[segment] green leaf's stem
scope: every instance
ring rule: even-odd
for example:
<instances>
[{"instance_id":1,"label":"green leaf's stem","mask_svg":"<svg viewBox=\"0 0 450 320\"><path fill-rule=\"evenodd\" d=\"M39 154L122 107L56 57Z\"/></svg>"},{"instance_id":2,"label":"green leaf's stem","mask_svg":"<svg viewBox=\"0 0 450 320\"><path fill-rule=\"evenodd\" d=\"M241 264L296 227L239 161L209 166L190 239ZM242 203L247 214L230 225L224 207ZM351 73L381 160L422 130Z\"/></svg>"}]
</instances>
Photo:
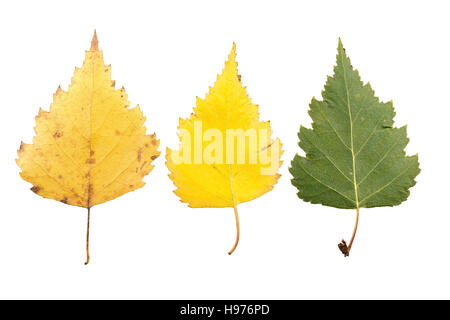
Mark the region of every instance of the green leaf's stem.
<instances>
[{"instance_id":1,"label":"green leaf's stem","mask_svg":"<svg viewBox=\"0 0 450 320\"><path fill-rule=\"evenodd\" d=\"M359 220L359 208L358 206L356 213L356 220L352 236L348 246L348 253L350 252L353 242L354 241L358 226Z\"/></svg>"},{"instance_id":2,"label":"green leaf's stem","mask_svg":"<svg viewBox=\"0 0 450 320\"><path fill-rule=\"evenodd\" d=\"M238 214L237 207L238 206L234 205L234 209L236 221L236 225L237 231L236 239L235 243L233 247L228 253L230 255L234 252L239 242L240 234L239 218Z\"/></svg>"}]
</instances>

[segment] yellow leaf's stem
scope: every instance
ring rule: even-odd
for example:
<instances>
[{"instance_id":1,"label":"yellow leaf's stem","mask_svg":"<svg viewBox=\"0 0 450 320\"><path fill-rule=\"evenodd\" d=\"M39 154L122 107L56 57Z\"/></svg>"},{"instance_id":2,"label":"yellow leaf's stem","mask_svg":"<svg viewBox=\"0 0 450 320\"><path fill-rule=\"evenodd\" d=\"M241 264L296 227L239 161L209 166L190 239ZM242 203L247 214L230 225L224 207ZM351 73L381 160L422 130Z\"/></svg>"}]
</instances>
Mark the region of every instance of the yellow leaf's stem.
<instances>
[{"instance_id":1,"label":"yellow leaf's stem","mask_svg":"<svg viewBox=\"0 0 450 320\"><path fill-rule=\"evenodd\" d=\"M234 252L239 242L240 234L239 218L238 214L237 207L238 206L234 205L234 211L236 220L236 224L237 232L236 239L235 243L233 247L228 253L230 255Z\"/></svg>"},{"instance_id":2,"label":"yellow leaf's stem","mask_svg":"<svg viewBox=\"0 0 450 320\"><path fill-rule=\"evenodd\" d=\"M90 260L89 249L89 241L90 223L90 207L88 207L87 226L86 243L86 253L87 255L85 265L87 265L88 264Z\"/></svg>"},{"instance_id":3,"label":"yellow leaf's stem","mask_svg":"<svg viewBox=\"0 0 450 320\"><path fill-rule=\"evenodd\" d=\"M348 252L350 252L353 242L355 238L358 226L359 220L359 207L357 207L356 216L356 220L352 236L348 246Z\"/></svg>"}]
</instances>

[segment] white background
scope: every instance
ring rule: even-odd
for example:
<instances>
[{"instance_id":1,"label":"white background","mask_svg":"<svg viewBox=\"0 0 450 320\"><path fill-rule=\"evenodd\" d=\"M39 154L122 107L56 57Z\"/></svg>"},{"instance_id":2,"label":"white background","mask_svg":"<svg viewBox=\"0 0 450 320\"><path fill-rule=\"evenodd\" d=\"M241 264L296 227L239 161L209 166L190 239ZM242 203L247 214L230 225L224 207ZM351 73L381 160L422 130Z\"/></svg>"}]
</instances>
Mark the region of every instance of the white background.
<instances>
[{"instance_id":1,"label":"white background","mask_svg":"<svg viewBox=\"0 0 450 320\"><path fill-rule=\"evenodd\" d=\"M0 7L0 140L1 195L0 224L0 298L204 298L266 299L335 298L450 298L450 217L447 203L448 195L450 48L450 8L445 1L161 1L129 1L4 1ZM96 27L106 64L110 64L118 87L124 85L132 105L139 104L147 117L146 127L160 138L162 155L155 162L156 167L145 179L145 187L92 209L91 232L91 264L84 267L86 210L39 197L28 189L32 186L21 179L14 160L21 140L30 143L39 106L47 111L58 84L67 89L75 66L80 66ZM382 101L394 100L396 126L408 125L408 154L418 153L422 171L408 201L394 208L362 209L359 229L350 258L344 258L337 248L338 241L350 238L356 212L306 203L295 196L297 191L290 183L289 164L295 153L303 153L297 145L299 124L309 126L308 105L313 96L320 97L327 75L331 75L339 36L365 82L369 81ZM176 132L179 117L189 117L197 95L203 97L222 68L234 40L237 45L239 71L253 101L260 105L261 120L271 120L274 135L281 139L284 151L281 178L271 193L239 206L241 221L241 242L233 256L226 255L236 239L233 209L191 209L178 200L164 163L165 147L178 147Z\"/></svg>"}]
</instances>

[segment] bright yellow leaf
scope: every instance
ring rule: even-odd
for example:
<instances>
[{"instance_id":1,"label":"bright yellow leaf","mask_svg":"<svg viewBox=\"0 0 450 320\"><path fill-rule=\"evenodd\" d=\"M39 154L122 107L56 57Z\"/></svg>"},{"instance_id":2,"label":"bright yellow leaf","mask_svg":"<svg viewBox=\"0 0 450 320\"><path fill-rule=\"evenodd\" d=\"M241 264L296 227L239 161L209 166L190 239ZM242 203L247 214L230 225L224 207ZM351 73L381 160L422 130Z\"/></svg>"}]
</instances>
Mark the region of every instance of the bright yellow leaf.
<instances>
[{"instance_id":1,"label":"bright yellow leaf","mask_svg":"<svg viewBox=\"0 0 450 320\"><path fill-rule=\"evenodd\" d=\"M171 172L170 176L177 188L174 192L191 207L234 207L238 230L237 245L239 234L239 224L236 206L240 203L252 200L271 190L280 176L277 172L282 163L280 159L282 153L280 140L271 138L270 122L259 122L258 106L252 103L241 81L237 68L235 44L232 49L221 75L218 76L216 82L204 99L197 98L197 106L189 119L180 119L179 126L180 150L174 151L167 149L167 166Z\"/></svg>"},{"instance_id":2,"label":"bright yellow leaf","mask_svg":"<svg viewBox=\"0 0 450 320\"><path fill-rule=\"evenodd\" d=\"M35 136L32 144L21 144L18 155L17 163L22 170L21 175L23 179L33 184L32 191L46 198L54 199L67 204L88 208L88 210L95 205L111 200L123 194L144 186L142 179L153 169L151 162L159 156L158 148L159 142L154 135L147 135L144 125L145 119L139 107L130 108L124 88L116 90L111 79L111 67L104 64L102 51L99 51L96 33L94 33L90 50L85 52L85 60L81 68L77 67L67 92L60 88L55 92L49 112L41 110L36 118Z\"/></svg>"}]
</instances>

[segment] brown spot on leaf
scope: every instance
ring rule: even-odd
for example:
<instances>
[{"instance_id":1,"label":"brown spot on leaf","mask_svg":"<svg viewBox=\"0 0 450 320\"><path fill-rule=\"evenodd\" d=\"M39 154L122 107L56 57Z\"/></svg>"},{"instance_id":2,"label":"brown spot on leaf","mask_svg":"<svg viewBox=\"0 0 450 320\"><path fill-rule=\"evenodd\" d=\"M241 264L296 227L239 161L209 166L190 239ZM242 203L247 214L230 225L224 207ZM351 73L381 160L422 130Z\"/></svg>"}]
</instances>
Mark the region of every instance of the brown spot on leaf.
<instances>
[{"instance_id":1,"label":"brown spot on leaf","mask_svg":"<svg viewBox=\"0 0 450 320\"><path fill-rule=\"evenodd\" d=\"M155 155L154 155L150 157L152 158L150 159L154 160L159 157Z\"/></svg>"},{"instance_id":2,"label":"brown spot on leaf","mask_svg":"<svg viewBox=\"0 0 450 320\"><path fill-rule=\"evenodd\" d=\"M23 151L24 147L24 143L22 142L21 142L19 150L22 151Z\"/></svg>"},{"instance_id":3,"label":"brown spot on leaf","mask_svg":"<svg viewBox=\"0 0 450 320\"><path fill-rule=\"evenodd\" d=\"M147 148L149 146L146 142L145 147Z\"/></svg>"},{"instance_id":4,"label":"brown spot on leaf","mask_svg":"<svg viewBox=\"0 0 450 320\"><path fill-rule=\"evenodd\" d=\"M240 83L241 81L241 75L238 74L237 77L239 81Z\"/></svg>"},{"instance_id":5,"label":"brown spot on leaf","mask_svg":"<svg viewBox=\"0 0 450 320\"><path fill-rule=\"evenodd\" d=\"M137 158L138 162L140 162L142 158L142 148L139 148L137 154Z\"/></svg>"},{"instance_id":6,"label":"brown spot on leaf","mask_svg":"<svg viewBox=\"0 0 450 320\"><path fill-rule=\"evenodd\" d=\"M58 175L58 179L62 179L64 177L62 175Z\"/></svg>"},{"instance_id":7,"label":"brown spot on leaf","mask_svg":"<svg viewBox=\"0 0 450 320\"><path fill-rule=\"evenodd\" d=\"M36 186L33 186L30 190L35 193L38 193L40 191L40 187Z\"/></svg>"},{"instance_id":8,"label":"brown spot on leaf","mask_svg":"<svg viewBox=\"0 0 450 320\"><path fill-rule=\"evenodd\" d=\"M90 150L90 156L92 157L95 153L95 151L94 150Z\"/></svg>"},{"instance_id":9,"label":"brown spot on leaf","mask_svg":"<svg viewBox=\"0 0 450 320\"><path fill-rule=\"evenodd\" d=\"M59 138L63 136L63 132L59 131L56 131L53 135L54 138Z\"/></svg>"},{"instance_id":10,"label":"brown spot on leaf","mask_svg":"<svg viewBox=\"0 0 450 320\"><path fill-rule=\"evenodd\" d=\"M65 197L61 200L59 201L65 204L67 204L68 199L69 198Z\"/></svg>"},{"instance_id":11,"label":"brown spot on leaf","mask_svg":"<svg viewBox=\"0 0 450 320\"><path fill-rule=\"evenodd\" d=\"M262 148L261 151L263 151L271 147L272 146L274 142L273 142L268 145Z\"/></svg>"},{"instance_id":12,"label":"brown spot on leaf","mask_svg":"<svg viewBox=\"0 0 450 320\"><path fill-rule=\"evenodd\" d=\"M115 134L119 136L121 134L119 130L115 130Z\"/></svg>"},{"instance_id":13,"label":"brown spot on leaf","mask_svg":"<svg viewBox=\"0 0 450 320\"><path fill-rule=\"evenodd\" d=\"M156 145L157 144L156 140L152 140L151 144L152 142L152 145Z\"/></svg>"},{"instance_id":14,"label":"brown spot on leaf","mask_svg":"<svg viewBox=\"0 0 450 320\"><path fill-rule=\"evenodd\" d=\"M107 68L106 67L105 72L108 72L109 69Z\"/></svg>"},{"instance_id":15,"label":"brown spot on leaf","mask_svg":"<svg viewBox=\"0 0 450 320\"><path fill-rule=\"evenodd\" d=\"M144 161L140 168L141 171L142 169L145 165L147 162L148 161Z\"/></svg>"},{"instance_id":16,"label":"brown spot on leaf","mask_svg":"<svg viewBox=\"0 0 450 320\"><path fill-rule=\"evenodd\" d=\"M95 158L87 158L85 163L88 164L95 164L96 161Z\"/></svg>"},{"instance_id":17,"label":"brown spot on leaf","mask_svg":"<svg viewBox=\"0 0 450 320\"><path fill-rule=\"evenodd\" d=\"M129 185L129 188L133 188L134 186L133 185Z\"/></svg>"}]
</instances>

